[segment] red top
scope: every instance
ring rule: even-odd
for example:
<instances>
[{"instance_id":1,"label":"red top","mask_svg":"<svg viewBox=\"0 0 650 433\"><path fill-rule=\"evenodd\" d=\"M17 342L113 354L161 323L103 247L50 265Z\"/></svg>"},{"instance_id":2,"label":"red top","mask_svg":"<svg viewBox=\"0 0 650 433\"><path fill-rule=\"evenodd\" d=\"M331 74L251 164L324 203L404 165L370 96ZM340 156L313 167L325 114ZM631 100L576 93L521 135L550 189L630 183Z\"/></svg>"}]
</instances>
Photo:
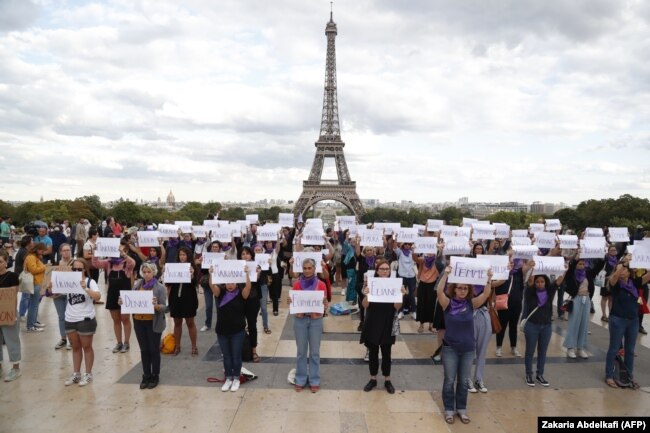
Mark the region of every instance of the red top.
<instances>
[{"instance_id":1,"label":"red top","mask_svg":"<svg viewBox=\"0 0 650 433\"><path fill-rule=\"evenodd\" d=\"M316 289L314 290L317 290L325 292L325 298L327 295L327 288L325 284L322 280L318 279ZM294 283L294 284L292 288L294 290L303 290L300 284L299 280ZM318 318L323 317L323 314L315 313L311 313L311 318L315 319ZM309 314L307 313L298 313L300 314L296 314L296 317L302 318L305 314Z\"/></svg>"}]
</instances>

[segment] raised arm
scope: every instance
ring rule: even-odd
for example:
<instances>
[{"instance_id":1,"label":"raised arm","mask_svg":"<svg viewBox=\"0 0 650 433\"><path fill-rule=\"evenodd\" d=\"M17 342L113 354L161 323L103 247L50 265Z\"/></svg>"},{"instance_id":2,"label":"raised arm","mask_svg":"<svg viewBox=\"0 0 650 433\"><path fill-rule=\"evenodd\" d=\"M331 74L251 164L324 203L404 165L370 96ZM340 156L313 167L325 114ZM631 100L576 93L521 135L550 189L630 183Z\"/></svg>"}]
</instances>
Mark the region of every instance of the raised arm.
<instances>
[{"instance_id":1,"label":"raised arm","mask_svg":"<svg viewBox=\"0 0 650 433\"><path fill-rule=\"evenodd\" d=\"M249 297L251 289L251 284L249 275L248 270L248 266L244 266L244 270L246 277L246 282L244 287L242 291L242 296L245 300Z\"/></svg>"},{"instance_id":2,"label":"raised arm","mask_svg":"<svg viewBox=\"0 0 650 433\"><path fill-rule=\"evenodd\" d=\"M447 282L448 276L452 269L451 266L447 266L444 271L438 283L437 292L437 298L443 312L447 307L450 301L444 291Z\"/></svg>"},{"instance_id":3,"label":"raised arm","mask_svg":"<svg viewBox=\"0 0 650 433\"><path fill-rule=\"evenodd\" d=\"M491 294L492 290L491 281L493 274L491 268L488 272L488 280L485 286L484 290L479 296L472 299L473 308L478 308L486 302L489 298Z\"/></svg>"}]
</instances>

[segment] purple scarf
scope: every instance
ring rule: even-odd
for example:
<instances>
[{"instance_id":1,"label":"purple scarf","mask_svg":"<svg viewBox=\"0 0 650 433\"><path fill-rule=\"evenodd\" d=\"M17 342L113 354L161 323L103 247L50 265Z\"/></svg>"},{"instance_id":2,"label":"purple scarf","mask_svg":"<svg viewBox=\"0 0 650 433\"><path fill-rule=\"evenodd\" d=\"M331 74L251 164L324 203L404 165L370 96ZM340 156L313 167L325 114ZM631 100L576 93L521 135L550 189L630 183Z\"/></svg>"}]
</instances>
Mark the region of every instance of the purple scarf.
<instances>
[{"instance_id":1,"label":"purple scarf","mask_svg":"<svg viewBox=\"0 0 650 433\"><path fill-rule=\"evenodd\" d=\"M276 245L275 244L277 243L273 242L272 241L271 248L268 249L264 248L265 253L270 254L272 254L275 249Z\"/></svg>"},{"instance_id":2,"label":"purple scarf","mask_svg":"<svg viewBox=\"0 0 650 433\"><path fill-rule=\"evenodd\" d=\"M375 257L374 255L370 257L366 256L365 259L368 269L374 269L376 260L376 255Z\"/></svg>"},{"instance_id":3,"label":"purple scarf","mask_svg":"<svg viewBox=\"0 0 650 433\"><path fill-rule=\"evenodd\" d=\"M174 248L178 246L179 244L179 239L175 238L171 238L173 239L169 239L168 242L167 247L170 248Z\"/></svg>"},{"instance_id":4,"label":"purple scarf","mask_svg":"<svg viewBox=\"0 0 650 433\"><path fill-rule=\"evenodd\" d=\"M468 302L466 299L460 300L453 298L452 298L450 302L450 314L452 315L456 315L463 311L468 306Z\"/></svg>"},{"instance_id":5,"label":"purple scarf","mask_svg":"<svg viewBox=\"0 0 650 433\"><path fill-rule=\"evenodd\" d=\"M149 257L147 260L148 263L152 263L158 265L159 261L160 258L157 256L155 257Z\"/></svg>"},{"instance_id":6,"label":"purple scarf","mask_svg":"<svg viewBox=\"0 0 650 433\"><path fill-rule=\"evenodd\" d=\"M435 256L425 256L424 259L424 265L425 269L431 269L433 265L435 260Z\"/></svg>"},{"instance_id":7,"label":"purple scarf","mask_svg":"<svg viewBox=\"0 0 650 433\"><path fill-rule=\"evenodd\" d=\"M473 285L474 298L475 297L476 297L483 293L485 286L483 285Z\"/></svg>"},{"instance_id":8,"label":"purple scarf","mask_svg":"<svg viewBox=\"0 0 650 433\"><path fill-rule=\"evenodd\" d=\"M196 244L200 246L202 246L206 241L206 239L204 238L200 238L196 240Z\"/></svg>"},{"instance_id":9,"label":"purple scarf","mask_svg":"<svg viewBox=\"0 0 650 433\"><path fill-rule=\"evenodd\" d=\"M538 307L541 307L545 305L548 299L548 294L546 290L538 290L536 291L537 299L537 303Z\"/></svg>"},{"instance_id":10,"label":"purple scarf","mask_svg":"<svg viewBox=\"0 0 650 433\"><path fill-rule=\"evenodd\" d=\"M230 245L224 245L222 248L222 252L227 252L233 247Z\"/></svg>"},{"instance_id":11,"label":"purple scarf","mask_svg":"<svg viewBox=\"0 0 650 433\"><path fill-rule=\"evenodd\" d=\"M317 285L319 280L318 279L316 275L314 274L313 276L308 278L303 276L300 277L299 281L301 289L304 290L311 291L316 290Z\"/></svg>"},{"instance_id":12,"label":"purple scarf","mask_svg":"<svg viewBox=\"0 0 650 433\"><path fill-rule=\"evenodd\" d=\"M548 254L550 250L551 249L545 248L541 248L539 249L540 255L544 256L548 255Z\"/></svg>"},{"instance_id":13,"label":"purple scarf","mask_svg":"<svg viewBox=\"0 0 650 433\"><path fill-rule=\"evenodd\" d=\"M182 246L186 246L188 249L192 250L193 248L192 241L187 241L183 240L182 242Z\"/></svg>"},{"instance_id":14,"label":"purple scarf","mask_svg":"<svg viewBox=\"0 0 650 433\"><path fill-rule=\"evenodd\" d=\"M636 298L640 297L639 296L639 292L632 279L628 279L627 281L618 280L620 281L618 283L620 288L626 290Z\"/></svg>"},{"instance_id":15,"label":"purple scarf","mask_svg":"<svg viewBox=\"0 0 650 433\"><path fill-rule=\"evenodd\" d=\"M409 257L411 253L411 250L409 249L401 248L402 253L407 257Z\"/></svg>"},{"instance_id":16,"label":"purple scarf","mask_svg":"<svg viewBox=\"0 0 650 433\"><path fill-rule=\"evenodd\" d=\"M155 286L156 280L154 277L147 282L146 281L142 284L141 288L146 290L150 290Z\"/></svg>"},{"instance_id":17,"label":"purple scarf","mask_svg":"<svg viewBox=\"0 0 650 433\"><path fill-rule=\"evenodd\" d=\"M112 266L114 266L122 264L125 260L125 259L121 257L119 258L113 258L115 257L109 259L109 260Z\"/></svg>"},{"instance_id":18,"label":"purple scarf","mask_svg":"<svg viewBox=\"0 0 650 433\"><path fill-rule=\"evenodd\" d=\"M223 307L224 306L235 298L239 295L240 291L239 289L236 289L232 291L225 290L225 292L219 304L219 308Z\"/></svg>"},{"instance_id":19,"label":"purple scarf","mask_svg":"<svg viewBox=\"0 0 650 433\"><path fill-rule=\"evenodd\" d=\"M607 258L607 262L611 267L615 268L618 263L618 257L616 256L608 255Z\"/></svg>"},{"instance_id":20,"label":"purple scarf","mask_svg":"<svg viewBox=\"0 0 650 433\"><path fill-rule=\"evenodd\" d=\"M576 269L574 275L576 280L578 284L580 284L585 280L586 276L586 269Z\"/></svg>"},{"instance_id":21,"label":"purple scarf","mask_svg":"<svg viewBox=\"0 0 650 433\"><path fill-rule=\"evenodd\" d=\"M518 270L522 268L523 264L523 259L513 259L513 265L511 270L510 271L510 275L514 275Z\"/></svg>"}]
</instances>

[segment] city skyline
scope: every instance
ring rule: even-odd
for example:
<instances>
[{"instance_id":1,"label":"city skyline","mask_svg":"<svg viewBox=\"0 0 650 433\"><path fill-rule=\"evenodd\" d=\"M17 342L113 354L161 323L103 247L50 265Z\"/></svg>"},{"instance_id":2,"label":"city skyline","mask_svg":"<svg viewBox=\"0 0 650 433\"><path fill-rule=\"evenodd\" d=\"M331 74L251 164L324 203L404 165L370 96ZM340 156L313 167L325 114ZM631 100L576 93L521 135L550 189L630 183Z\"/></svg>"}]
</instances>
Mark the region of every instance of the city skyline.
<instances>
[{"instance_id":1,"label":"city skyline","mask_svg":"<svg viewBox=\"0 0 650 433\"><path fill-rule=\"evenodd\" d=\"M171 188L182 201L256 201L267 198L296 201L312 164L320 123L326 44L323 32L331 9L328 1L306 4L293 0L245 3L198 0L131 4L117 1L74 1L58 4L41 1L6 0L0 3L0 161L6 169L0 189L0 200L15 201L79 197L96 194L105 202L122 197L164 197ZM452 202L466 195L477 202L576 203L589 199L614 198L626 194L650 199L650 176L646 169L650 148L649 73L640 54L650 48L650 6L647 2L602 0L594 2L492 2L490 7L472 2L410 2L406 5L370 0L334 3L334 21L338 24L337 54L339 112L347 163L361 199L378 199L384 202Z\"/></svg>"}]
</instances>

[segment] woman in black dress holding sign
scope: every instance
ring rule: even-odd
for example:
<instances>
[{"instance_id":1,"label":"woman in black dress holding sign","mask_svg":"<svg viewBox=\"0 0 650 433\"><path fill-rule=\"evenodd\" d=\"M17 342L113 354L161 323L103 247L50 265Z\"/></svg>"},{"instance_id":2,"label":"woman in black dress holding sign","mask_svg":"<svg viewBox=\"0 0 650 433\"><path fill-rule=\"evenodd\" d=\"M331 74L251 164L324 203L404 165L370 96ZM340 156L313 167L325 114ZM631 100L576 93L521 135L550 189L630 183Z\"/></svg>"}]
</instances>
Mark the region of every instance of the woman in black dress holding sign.
<instances>
[{"instance_id":1,"label":"woman in black dress holding sign","mask_svg":"<svg viewBox=\"0 0 650 433\"><path fill-rule=\"evenodd\" d=\"M197 293L194 269L191 265L193 262L192 257L193 255L192 250L185 246L181 246L178 250L176 261L178 263L190 263L190 269L191 281L188 283L172 283L166 284L170 315L174 320L174 330L173 332L176 345L174 351L174 355L178 355L181 350L182 324L184 319L187 326L192 348L191 352L192 356L198 356L198 349L196 344L197 336L196 324L194 319L198 308L198 297Z\"/></svg>"},{"instance_id":2,"label":"woman in black dress holding sign","mask_svg":"<svg viewBox=\"0 0 650 433\"><path fill-rule=\"evenodd\" d=\"M366 345L369 351L369 359L370 379L364 388L367 393L377 386L377 375L379 367L378 355L381 348L382 362L381 368L385 379L384 385L388 393L392 394L396 391L390 380L391 362L391 352L392 346L395 342L395 336L393 332L393 325L396 313L401 307L402 303L385 303L369 302L367 296L369 292L368 284L363 289L364 298L361 305L366 309L360 342ZM375 266L375 278L388 278L392 275L389 263L383 259L377 259ZM401 289L402 295L407 294L403 285Z\"/></svg>"}]
</instances>

